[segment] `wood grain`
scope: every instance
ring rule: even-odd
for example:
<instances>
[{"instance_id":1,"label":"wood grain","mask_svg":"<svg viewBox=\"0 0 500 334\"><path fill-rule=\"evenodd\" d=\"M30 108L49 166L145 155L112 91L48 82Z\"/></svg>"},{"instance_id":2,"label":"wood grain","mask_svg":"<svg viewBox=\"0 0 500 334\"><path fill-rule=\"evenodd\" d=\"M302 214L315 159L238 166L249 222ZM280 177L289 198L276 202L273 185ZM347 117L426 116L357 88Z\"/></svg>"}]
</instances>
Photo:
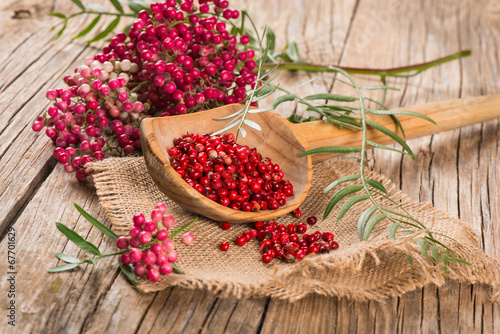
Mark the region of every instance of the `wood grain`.
<instances>
[{"instance_id":1,"label":"wood grain","mask_svg":"<svg viewBox=\"0 0 500 334\"><path fill-rule=\"evenodd\" d=\"M378 302L354 302L350 300L311 296L295 303L262 298L245 300L225 299L213 293L173 288L153 294L139 293L119 274L114 259L107 259L96 266L59 274L47 274L46 269L57 264L54 252L64 252L74 256L83 256L76 246L62 238L53 222L60 221L75 229L105 252L113 252L114 246L80 216L71 206L74 201L100 219L105 218L92 187L75 181L71 175L66 175L51 156L52 146L43 134L33 134L30 124L47 106L43 90L60 86L63 74L82 62L85 56L97 51L79 42L71 42L71 36L81 29L83 17L68 27L68 33L55 43L50 42L55 33L47 30L58 20L46 15L52 11L72 12L75 8L71 1L5 0L0 5L0 40L2 44L0 75L0 211L0 272L4 272L7 247L4 230L11 225L18 231L17 327L13 330L2 321L0 328L1 333L144 333L169 332L236 333L497 333L500 327L500 307L487 301L489 290L483 286L463 284L451 281L443 287L428 286L400 297ZM301 59L348 66L377 67L399 66L427 61L467 48L474 50L472 57L444 65L411 78L390 79L388 83L401 87L401 92L390 92L386 101L391 108L464 97L500 93L499 69L500 21L500 6L496 0L431 1L305 0L234 0L230 3L238 8L247 8L259 28L268 23L277 35L277 48L283 48L288 41L298 41ZM500 122L495 120L464 128L409 141L409 145L416 154L416 162L392 152L369 152L369 167L387 176L414 200L428 202L471 224L479 235L480 245L487 254L500 260ZM330 76L296 90L301 95L330 91L342 94L350 91ZM282 85L291 88L320 74L284 72L278 77ZM283 104L278 112L285 117L293 113L308 114L301 106ZM0 279L1 305L5 303L6 280ZM374 78L357 77L361 83L377 83ZM93 1L107 5L105 0Z\"/></svg>"}]
</instances>

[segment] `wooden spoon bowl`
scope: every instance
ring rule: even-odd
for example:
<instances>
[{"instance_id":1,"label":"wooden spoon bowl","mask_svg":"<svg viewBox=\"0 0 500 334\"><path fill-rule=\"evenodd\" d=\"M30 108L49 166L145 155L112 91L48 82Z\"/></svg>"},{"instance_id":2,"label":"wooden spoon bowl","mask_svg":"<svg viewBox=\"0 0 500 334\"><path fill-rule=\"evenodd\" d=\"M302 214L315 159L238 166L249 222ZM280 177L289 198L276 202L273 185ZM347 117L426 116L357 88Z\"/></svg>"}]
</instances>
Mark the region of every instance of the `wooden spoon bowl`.
<instances>
[{"instance_id":1,"label":"wooden spoon bowl","mask_svg":"<svg viewBox=\"0 0 500 334\"><path fill-rule=\"evenodd\" d=\"M257 212L245 212L225 207L203 196L183 180L170 164L168 149L173 146L174 139L188 133L212 133L221 129L228 121L217 121L213 119L230 115L239 110L242 105L229 105L215 109L187 115L144 119L141 124L141 141L147 168L158 188L170 198L186 209L214 220L238 223L271 220L287 213L298 207L304 200L311 184L312 176L312 163L324 160L333 156L322 154L300 158L298 154L306 150L323 146L359 146L362 139L361 131L345 129L341 130L323 121L294 124L271 112L249 114L247 118L257 122L262 128L262 132L246 126L247 136L238 138L238 143L256 148L262 156L271 158L273 163L279 164L285 176L294 185L294 195L288 198L287 203L277 210L261 210ZM406 139L411 139L494 119L500 116L500 96L484 96L438 102L404 108L404 109L421 113L433 119L437 125L419 118L402 115L398 117L406 133ZM374 130L368 130L368 140L384 145L394 142L391 138ZM368 117L402 136L392 119L388 116Z\"/></svg>"},{"instance_id":2,"label":"wooden spoon bowl","mask_svg":"<svg viewBox=\"0 0 500 334\"><path fill-rule=\"evenodd\" d=\"M225 125L227 121L216 121L212 119L229 115L241 109L242 105L234 104L207 111L179 116L145 119L141 125L141 134L143 151L148 170L159 189L184 208L217 221L229 221L233 223L251 222L262 220L270 220L292 211L302 203L309 189L312 177L311 157L297 157L299 153L309 149L303 136L297 135L291 128L292 124L276 114L269 112L250 114L248 118L258 123L263 130L259 131L249 127L245 127L247 135L244 139L241 135L238 139L239 144L258 148L258 152L264 157L270 157L273 163L277 163L285 173L285 179L290 180L294 187L294 195L288 198L285 205L276 210L264 210L256 212L244 212L225 207L207 198L186 183L170 164L168 149L173 146L174 139L188 133L210 134L219 130Z\"/></svg>"}]
</instances>

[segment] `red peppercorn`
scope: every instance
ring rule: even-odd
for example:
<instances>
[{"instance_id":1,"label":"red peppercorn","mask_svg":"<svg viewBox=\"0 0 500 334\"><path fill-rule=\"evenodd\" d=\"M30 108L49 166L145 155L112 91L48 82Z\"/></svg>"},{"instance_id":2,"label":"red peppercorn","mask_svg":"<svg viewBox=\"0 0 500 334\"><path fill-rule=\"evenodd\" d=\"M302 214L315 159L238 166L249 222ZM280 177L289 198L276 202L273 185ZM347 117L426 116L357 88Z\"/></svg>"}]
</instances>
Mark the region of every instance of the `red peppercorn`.
<instances>
[{"instance_id":1,"label":"red peppercorn","mask_svg":"<svg viewBox=\"0 0 500 334\"><path fill-rule=\"evenodd\" d=\"M301 212L300 208L297 208L291 212L298 218L301 218L302 216L302 210ZM293 189L292 192L293 194Z\"/></svg>"},{"instance_id":2,"label":"red peppercorn","mask_svg":"<svg viewBox=\"0 0 500 334\"><path fill-rule=\"evenodd\" d=\"M231 224L228 222L224 222L221 224L221 228L224 230L229 230L231 228Z\"/></svg>"},{"instance_id":3,"label":"red peppercorn","mask_svg":"<svg viewBox=\"0 0 500 334\"><path fill-rule=\"evenodd\" d=\"M307 224L311 225L312 226L316 224L317 222L317 218L314 216L309 216L307 219Z\"/></svg>"},{"instance_id":4,"label":"red peppercorn","mask_svg":"<svg viewBox=\"0 0 500 334\"><path fill-rule=\"evenodd\" d=\"M227 242L222 242L220 245L221 252L222 251L227 251L229 247L229 243Z\"/></svg>"},{"instance_id":5,"label":"red peppercorn","mask_svg":"<svg viewBox=\"0 0 500 334\"><path fill-rule=\"evenodd\" d=\"M266 253L267 254L263 254L262 257L262 261L265 263L270 263L272 260L271 256Z\"/></svg>"},{"instance_id":6,"label":"red peppercorn","mask_svg":"<svg viewBox=\"0 0 500 334\"><path fill-rule=\"evenodd\" d=\"M236 244L239 246L244 246L246 243L247 242L245 238L241 236L238 236L236 239Z\"/></svg>"},{"instance_id":7,"label":"red peppercorn","mask_svg":"<svg viewBox=\"0 0 500 334\"><path fill-rule=\"evenodd\" d=\"M297 226L297 232L302 234L306 232L307 231L307 227L305 223L299 223Z\"/></svg>"}]
</instances>

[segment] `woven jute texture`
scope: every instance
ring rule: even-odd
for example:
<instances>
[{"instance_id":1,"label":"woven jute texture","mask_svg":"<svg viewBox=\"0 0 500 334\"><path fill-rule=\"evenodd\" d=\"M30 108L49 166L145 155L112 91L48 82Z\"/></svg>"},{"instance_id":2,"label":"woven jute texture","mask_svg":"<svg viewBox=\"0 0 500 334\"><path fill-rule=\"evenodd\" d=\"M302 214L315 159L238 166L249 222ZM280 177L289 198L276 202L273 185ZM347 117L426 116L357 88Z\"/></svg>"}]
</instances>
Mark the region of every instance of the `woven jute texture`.
<instances>
[{"instance_id":1,"label":"woven jute texture","mask_svg":"<svg viewBox=\"0 0 500 334\"><path fill-rule=\"evenodd\" d=\"M258 240L252 240L243 247L234 245L235 238L252 227L246 224L234 225L227 231L222 230L219 223L202 217L188 229L196 236L195 244L188 246L180 244L175 248L179 254L178 265L187 273L163 276L156 284L142 280L137 289L146 292L161 290L171 286L179 286L221 292L222 296L234 295L239 298L254 296L268 296L290 300L296 300L313 293L331 296L346 297L358 300L381 299L399 295L432 283L442 286L446 277L442 268L424 257L415 242L421 235L415 234L408 236L400 228L395 241L387 238L387 222L378 223L368 241L360 241L357 229L358 216L368 207L369 203L358 203L337 223L336 218L342 201L326 220L318 222L314 227L308 227L308 233L318 230L332 232L340 245L339 249L327 254L309 256L297 263L284 263L276 259L270 264L264 264L261 260ZM93 177L101 205L105 210L115 232L125 236L132 225L132 215L137 212L149 213L158 202L165 202L176 221L172 232L191 221L195 216L170 200L156 187L148 173L142 157L127 158L111 158L91 165L88 170L93 172ZM463 282L488 284L492 290L492 300L500 302L500 265L496 260L486 255L478 246L477 236L467 224L426 204L412 202L381 175L370 173L370 177L382 182L395 201L402 204L409 213L431 229L455 239L458 243L441 238L461 258L473 265L456 264L448 267L448 277ZM314 166L312 186L306 200L301 206L304 216L314 215L320 218L333 193L323 194L323 190L330 182L344 176L358 173L358 166L341 160L332 160ZM288 214L276 220L279 224L297 223L305 220ZM227 240L231 246L227 252L219 251L219 244ZM391 207L391 203L379 197L384 206ZM413 265L408 261L408 253L413 259Z\"/></svg>"}]
</instances>

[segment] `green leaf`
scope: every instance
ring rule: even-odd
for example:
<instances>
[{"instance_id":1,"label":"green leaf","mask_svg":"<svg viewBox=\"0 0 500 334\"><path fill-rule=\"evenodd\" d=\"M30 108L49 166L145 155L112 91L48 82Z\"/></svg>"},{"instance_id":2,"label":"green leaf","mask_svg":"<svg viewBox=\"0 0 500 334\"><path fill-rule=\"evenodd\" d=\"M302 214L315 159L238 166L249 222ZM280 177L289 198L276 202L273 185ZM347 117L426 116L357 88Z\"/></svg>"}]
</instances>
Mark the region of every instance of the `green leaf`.
<instances>
[{"instance_id":1,"label":"green leaf","mask_svg":"<svg viewBox=\"0 0 500 334\"><path fill-rule=\"evenodd\" d=\"M242 134L243 138L245 138L247 134L245 129L241 127L241 128L238 129L238 131Z\"/></svg>"},{"instance_id":2,"label":"green leaf","mask_svg":"<svg viewBox=\"0 0 500 334\"><path fill-rule=\"evenodd\" d=\"M324 213L323 218L324 219L328 218L327 217L338 202L344 198L344 197L354 193L364 188L363 187L362 185L350 185L352 186L347 186L341 189L334 194L327 206Z\"/></svg>"},{"instance_id":3,"label":"green leaf","mask_svg":"<svg viewBox=\"0 0 500 334\"><path fill-rule=\"evenodd\" d=\"M73 269L79 266L79 263L69 263L67 264L62 265L54 267L53 267L47 270L47 272L52 273L60 272Z\"/></svg>"},{"instance_id":4,"label":"green leaf","mask_svg":"<svg viewBox=\"0 0 500 334\"><path fill-rule=\"evenodd\" d=\"M400 137L390 130L383 126L375 122L368 120L366 120L367 124L379 131L385 134L396 141L398 143L405 149L412 158L415 161L415 157L413 153L407 144Z\"/></svg>"},{"instance_id":5,"label":"green leaf","mask_svg":"<svg viewBox=\"0 0 500 334\"><path fill-rule=\"evenodd\" d=\"M67 20L65 20L63 26L60 30L55 38L55 40L59 39L65 30L67 25Z\"/></svg>"},{"instance_id":6,"label":"green leaf","mask_svg":"<svg viewBox=\"0 0 500 334\"><path fill-rule=\"evenodd\" d=\"M104 225L78 205L78 204L74 203L75 208L76 208L81 215L85 218L94 226L98 229L104 234L106 235L114 241L118 240L118 235L117 235L111 230Z\"/></svg>"},{"instance_id":7,"label":"green leaf","mask_svg":"<svg viewBox=\"0 0 500 334\"><path fill-rule=\"evenodd\" d=\"M96 25L100 19L102 15L98 15L91 23L76 36L72 39L74 40L82 37L88 34Z\"/></svg>"},{"instance_id":8,"label":"green leaf","mask_svg":"<svg viewBox=\"0 0 500 334\"><path fill-rule=\"evenodd\" d=\"M387 194L387 191L383 185L379 182L375 180L371 179L366 179L366 181L370 186L383 192Z\"/></svg>"},{"instance_id":9,"label":"green leaf","mask_svg":"<svg viewBox=\"0 0 500 334\"><path fill-rule=\"evenodd\" d=\"M303 118L303 116L297 114L293 114L287 118L287 120L293 123L301 123L314 121L318 121L319 119L319 118L312 116L307 118Z\"/></svg>"},{"instance_id":10,"label":"green leaf","mask_svg":"<svg viewBox=\"0 0 500 334\"><path fill-rule=\"evenodd\" d=\"M420 250L424 256L425 258L429 260L429 258L427 248L427 240L423 238L417 240L417 245L418 245Z\"/></svg>"},{"instance_id":11,"label":"green leaf","mask_svg":"<svg viewBox=\"0 0 500 334\"><path fill-rule=\"evenodd\" d=\"M357 147L331 146L324 146L326 147L321 147L305 151L299 154L298 156L304 156L323 153L339 153L341 154L355 152L359 152L361 151L361 147Z\"/></svg>"},{"instance_id":12,"label":"green leaf","mask_svg":"<svg viewBox=\"0 0 500 334\"><path fill-rule=\"evenodd\" d=\"M447 267L448 269L448 264L449 258L447 254L445 254L447 253L443 254L441 259L443 263L443 270L448 276L448 272Z\"/></svg>"},{"instance_id":13,"label":"green leaf","mask_svg":"<svg viewBox=\"0 0 500 334\"><path fill-rule=\"evenodd\" d=\"M431 118L425 115L415 112L411 111L399 110L381 110L367 109L368 112L372 114L379 115L407 115L416 117L424 119L434 124L436 124Z\"/></svg>"},{"instance_id":14,"label":"green leaf","mask_svg":"<svg viewBox=\"0 0 500 334\"><path fill-rule=\"evenodd\" d=\"M411 254L407 253L407 258L411 266L412 264L413 266L413 258Z\"/></svg>"},{"instance_id":15,"label":"green leaf","mask_svg":"<svg viewBox=\"0 0 500 334\"><path fill-rule=\"evenodd\" d=\"M269 50L270 53L273 53L275 48L275 35L273 31L269 28L267 28L266 33L266 38L267 46Z\"/></svg>"},{"instance_id":16,"label":"green leaf","mask_svg":"<svg viewBox=\"0 0 500 334\"><path fill-rule=\"evenodd\" d=\"M402 226L398 223L393 223L388 226L388 236L389 238L394 240L396 237L396 232L399 227L401 227Z\"/></svg>"},{"instance_id":17,"label":"green leaf","mask_svg":"<svg viewBox=\"0 0 500 334\"><path fill-rule=\"evenodd\" d=\"M133 270L131 265L126 265L122 263L120 259L119 260L119 266L121 270L127 278L131 281L135 283L137 283L139 282Z\"/></svg>"},{"instance_id":18,"label":"green leaf","mask_svg":"<svg viewBox=\"0 0 500 334\"><path fill-rule=\"evenodd\" d=\"M59 259L67 263L80 263L83 262L78 259L63 253L56 253L55 256Z\"/></svg>"},{"instance_id":19,"label":"green leaf","mask_svg":"<svg viewBox=\"0 0 500 334\"><path fill-rule=\"evenodd\" d=\"M287 94L282 96L281 96L277 98L273 104L273 107L271 108L275 109L281 104L285 102L294 101L295 99L295 95L291 94Z\"/></svg>"},{"instance_id":20,"label":"green leaf","mask_svg":"<svg viewBox=\"0 0 500 334\"><path fill-rule=\"evenodd\" d=\"M373 142L369 140L367 140L367 143L373 147L385 150L397 152L401 154L405 154L408 155L408 153L404 151L399 150L388 146L379 144L375 142Z\"/></svg>"},{"instance_id":21,"label":"green leaf","mask_svg":"<svg viewBox=\"0 0 500 334\"><path fill-rule=\"evenodd\" d=\"M70 229L63 224L56 222L56 226L61 233L63 234L77 246L86 252L87 252L94 255L101 255L101 254L97 247L91 243L87 241L77 233L74 231Z\"/></svg>"},{"instance_id":22,"label":"green leaf","mask_svg":"<svg viewBox=\"0 0 500 334\"><path fill-rule=\"evenodd\" d=\"M379 222L387 217L387 215L385 214L381 214L373 217L367 222L364 235L364 239L367 240L369 237L373 229Z\"/></svg>"},{"instance_id":23,"label":"green leaf","mask_svg":"<svg viewBox=\"0 0 500 334\"><path fill-rule=\"evenodd\" d=\"M346 122L337 120L334 119L338 117L330 116L325 120L329 123L338 125L344 127L350 128L358 131L362 131L363 129L362 127L358 125L354 125L351 123Z\"/></svg>"},{"instance_id":24,"label":"green leaf","mask_svg":"<svg viewBox=\"0 0 500 334\"><path fill-rule=\"evenodd\" d=\"M88 4L84 6L86 7L84 8L92 10L98 12L103 13L107 10L102 6L97 4Z\"/></svg>"},{"instance_id":25,"label":"green leaf","mask_svg":"<svg viewBox=\"0 0 500 334\"><path fill-rule=\"evenodd\" d=\"M106 37L109 33L111 33L113 29L117 26L120 20L120 16L119 16L111 22L107 27L105 30L104 30L91 40L86 42L89 44L102 39Z\"/></svg>"},{"instance_id":26,"label":"green leaf","mask_svg":"<svg viewBox=\"0 0 500 334\"><path fill-rule=\"evenodd\" d=\"M331 100L345 102L353 102L358 100L358 98L354 97L336 94L326 93L319 93L321 94L316 94L307 96L303 99L308 100Z\"/></svg>"},{"instance_id":27,"label":"green leaf","mask_svg":"<svg viewBox=\"0 0 500 334\"><path fill-rule=\"evenodd\" d=\"M257 109L249 109L248 112L250 114L254 114L272 110L272 108L259 108Z\"/></svg>"},{"instance_id":28,"label":"green leaf","mask_svg":"<svg viewBox=\"0 0 500 334\"><path fill-rule=\"evenodd\" d=\"M110 1L115 8L121 13L124 13L123 9L120 3L116 0L110 0Z\"/></svg>"},{"instance_id":29,"label":"green leaf","mask_svg":"<svg viewBox=\"0 0 500 334\"><path fill-rule=\"evenodd\" d=\"M430 248L430 249L432 256L436 262L437 263L439 263L439 250L437 246L433 245Z\"/></svg>"},{"instance_id":30,"label":"green leaf","mask_svg":"<svg viewBox=\"0 0 500 334\"><path fill-rule=\"evenodd\" d=\"M337 180L333 182L324 189L323 193L327 193L328 192L335 187L340 184L343 183L356 180L360 178L360 174L356 174L358 175L353 175L342 177Z\"/></svg>"},{"instance_id":31,"label":"green leaf","mask_svg":"<svg viewBox=\"0 0 500 334\"><path fill-rule=\"evenodd\" d=\"M297 45L295 42L289 42L291 43L287 43L286 50L287 48L287 54L291 61L292 62L297 63L295 62L299 62L299 53Z\"/></svg>"},{"instance_id":32,"label":"green leaf","mask_svg":"<svg viewBox=\"0 0 500 334\"><path fill-rule=\"evenodd\" d=\"M72 2L78 6L81 10L85 10L85 7L80 0L71 0Z\"/></svg>"},{"instance_id":33,"label":"green leaf","mask_svg":"<svg viewBox=\"0 0 500 334\"><path fill-rule=\"evenodd\" d=\"M56 17L66 20L67 20L67 18L64 14L53 12L52 12L48 15Z\"/></svg>"},{"instance_id":34,"label":"green leaf","mask_svg":"<svg viewBox=\"0 0 500 334\"><path fill-rule=\"evenodd\" d=\"M120 0L118 1L125 4L136 14L137 14L142 10L146 10L151 13L151 11L148 5L144 1L140 0Z\"/></svg>"},{"instance_id":35,"label":"green leaf","mask_svg":"<svg viewBox=\"0 0 500 334\"><path fill-rule=\"evenodd\" d=\"M266 98L274 93L277 87L275 86L274 88L268 87L264 87L262 90L258 91L258 94L252 98L252 102L257 102ZM265 89L268 88L269 88L269 90Z\"/></svg>"},{"instance_id":36,"label":"green leaf","mask_svg":"<svg viewBox=\"0 0 500 334\"><path fill-rule=\"evenodd\" d=\"M470 266L472 265L468 262L464 260L457 257L451 257L450 259L451 261L460 263L465 264L469 266Z\"/></svg>"},{"instance_id":37,"label":"green leaf","mask_svg":"<svg viewBox=\"0 0 500 334\"><path fill-rule=\"evenodd\" d=\"M257 130L257 131L261 131L263 129L260 126L260 125L253 121L246 119L244 120L244 124L245 124Z\"/></svg>"},{"instance_id":38,"label":"green leaf","mask_svg":"<svg viewBox=\"0 0 500 334\"><path fill-rule=\"evenodd\" d=\"M176 265L178 264L172 263L173 268L177 273L181 274L185 274L185 273L181 268Z\"/></svg>"},{"instance_id":39,"label":"green leaf","mask_svg":"<svg viewBox=\"0 0 500 334\"><path fill-rule=\"evenodd\" d=\"M366 225L371 216L377 211L377 207L373 206L364 211L360 216L358 220L358 235L360 240L363 240L365 228Z\"/></svg>"},{"instance_id":40,"label":"green leaf","mask_svg":"<svg viewBox=\"0 0 500 334\"><path fill-rule=\"evenodd\" d=\"M195 217L192 221L187 224L180 229L173 233L169 236L169 239L171 239L175 236L180 233L191 225L198 220L198 217Z\"/></svg>"},{"instance_id":41,"label":"green leaf","mask_svg":"<svg viewBox=\"0 0 500 334\"><path fill-rule=\"evenodd\" d=\"M341 220L342 218L354 204L366 200L370 198L370 196L366 194L362 194L364 195L359 195L353 196L346 201L341 208L337 217L337 221Z\"/></svg>"}]
</instances>

